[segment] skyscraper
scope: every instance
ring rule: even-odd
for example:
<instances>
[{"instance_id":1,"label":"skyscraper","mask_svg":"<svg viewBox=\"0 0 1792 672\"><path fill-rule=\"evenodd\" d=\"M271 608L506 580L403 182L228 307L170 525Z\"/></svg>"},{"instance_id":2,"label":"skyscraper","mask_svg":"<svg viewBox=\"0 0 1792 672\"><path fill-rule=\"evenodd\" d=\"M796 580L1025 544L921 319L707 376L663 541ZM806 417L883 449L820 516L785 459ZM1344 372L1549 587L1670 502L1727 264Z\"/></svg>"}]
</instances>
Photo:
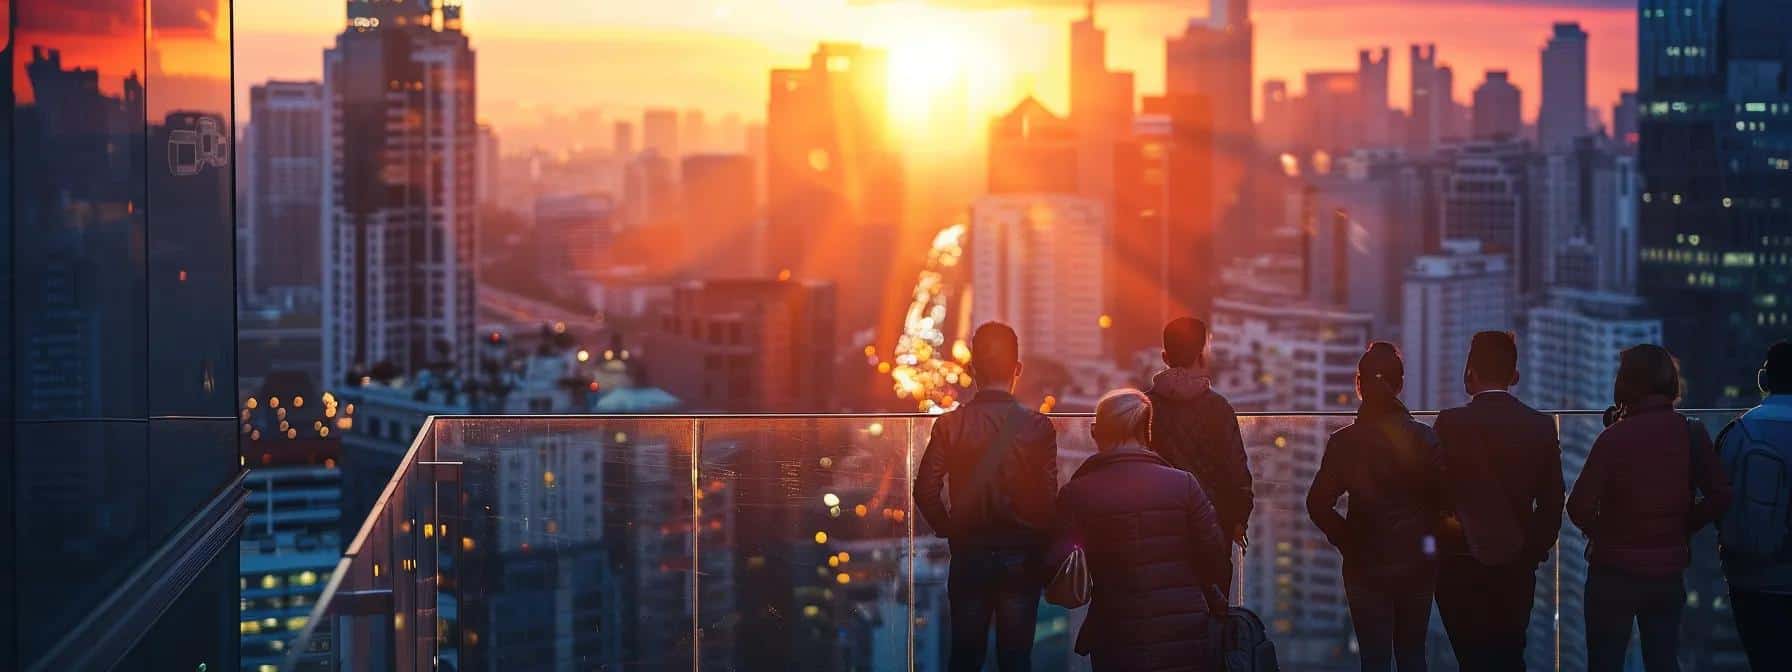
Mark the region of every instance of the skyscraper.
<instances>
[{"instance_id":1,"label":"skyscraper","mask_svg":"<svg viewBox=\"0 0 1792 672\"><path fill-rule=\"evenodd\" d=\"M1006 114L992 119L989 125L987 192L993 194L1024 193L1073 194L1081 192L1083 174L1079 169L1082 157L1078 151L1092 146L1082 143L1073 123L1055 115L1034 98L1028 96ZM1104 154L1110 158L1108 175L1112 174L1112 146Z\"/></svg>"},{"instance_id":2,"label":"skyscraper","mask_svg":"<svg viewBox=\"0 0 1792 672\"><path fill-rule=\"evenodd\" d=\"M901 165L889 139L886 98L886 56L883 51L845 43L822 43L804 68L771 71L766 136L767 174L767 261L773 274L834 281L842 296L854 297L842 307L837 324L842 334L878 326L880 335L891 334L900 318L899 294L907 289L892 272L891 251L902 215Z\"/></svg>"},{"instance_id":3,"label":"skyscraper","mask_svg":"<svg viewBox=\"0 0 1792 672\"><path fill-rule=\"evenodd\" d=\"M1217 226L1248 226L1241 208L1247 168L1255 158L1255 128L1252 117L1254 28L1249 16L1249 0L1211 0L1206 20L1189 20L1182 35L1169 37L1165 50L1165 100L1203 100L1207 111L1198 118L1178 122L1182 127L1199 120L1211 126L1212 157L1210 167L1212 185L1206 202ZM1192 104L1177 102L1169 110L1196 109Z\"/></svg>"},{"instance_id":4,"label":"skyscraper","mask_svg":"<svg viewBox=\"0 0 1792 672\"><path fill-rule=\"evenodd\" d=\"M1553 33L1541 54L1542 68L1542 94L1538 122L1540 145L1544 151L1565 151L1573 148L1574 139L1588 132L1587 113L1587 57L1588 35L1577 23L1556 23L1553 28Z\"/></svg>"},{"instance_id":5,"label":"skyscraper","mask_svg":"<svg viewBox=\"0 0 1792 672\"><path fill-rule=\"evenodd\" d=\"M830 408L835 387L833 358L828 356L835 338L835 291L833 285L820 281L731 279L687 282L674 288L672 300L653 342L654 363L668 391L684 401L691 410L741 412L757 411L810 412Z\"/></svg>"},{"instance_id":6,"label":"skyscraper","mask_svg":"<svg viewBox=\"0 0 1792 672\"><path fill-rule=\"evenodd\" d=\"M613 125L613 130L611 148L612 153L619 157L627 157L633 154L635 150L635 142L634 125L627 121L616 121Z\"/></svg>"},{"instance_id":7,"label":"skyscraper","mask_svg":"<svg viewBox=\"0 0 1792 672\"><path fill-rule=\"evenodd\" d=\"M470 372L474 364L476 188L474 177L478 139L475 111L475 57L466 35L459 31L458 5L439 28L432 25L430 2L411 0L387 3L347 2L349 25L325 54L326 162L324 249L324 384L380 369L403 375L434 366Z\"/></svg>"},{"instance_id":8,"label":"skyscraper","mask_svg":"<svg viewBox=\"0 0 1792 672\"><path fill-rule=\"evenodd\" d=\"M1407 128L1406 149L1411 156L1420 157L1428 155L1436 148L1441 137L1441 129L1450 99L1449 91L1440 87L1435 44L1417 45L1410 46L1409 79L1411 107Z\"/></svg>"},{"instance_id":9,"label":"skyscraper","mask_svg":"<svg viewBox=\"0 0 1792 672\"><path fill-rule=\"evenodd\" d=\"M1442 157L1448 168L1442 184L1441 214L1443 239L1475 240L1483 252L1506 255L1515 262L1511 292L1523 294L1539 290L1547 279L1546 267L1541 260L1551 252L1545 246L1548 238L1538 236L1528 211L1527 145L1518 141L1475 141L1452 147Z\"/></svg>"},{"instance_id":10,"label":"skyscraper","mask_svg":"<svg viewBox=\"0 0 1792 672\"><path fill-rule=\"evenodd\" d=\"M1523 130L1522 113L1522 91L1510 82L1508 72L1504 70L1487 70L1484 82L1474 91L1473 126L1473 137L1477 139L1517 139Z\"/></svg>"},{"instance_id":11,"label":"skyscraper","mask_svg":"<svg viewBox=\"0 0 1792 672\"><path fill-rule=\"evenodd\" d=\"M1404 291L1403 346L1407 375L1404 396L1410 406L1417 409L1442 409L1463 403L1462 373L1472 336L1479 331L1511 329L1516 302L1512 289L1512 272L1506 255L1483 252L1477 240L1452 240L1444 242L1442 252L1419 257L1407 272Z\"/></svg>"},{"instance_id":12,"label":"skyscraper","mask_svg":"<svg viewBox=\"0 0 1792 672\"><path fill-rule=\"evenodd\" d=\"M1143 115L1136 122L1132 140L1120 144L1115 157L1116 199L1105 262L1107 303L1112 319L1111 345L1116 359L1127 365L1139 350L1159 347L1158 332L1169 318L1186 315L1205 317L1211 309L1218 281L1215 246L1215 215L1211 205L1214 153L1212 127L1207 118L1204 98L1146 98Z\"/></svg>"},{"instance_id":13,"label":"skyscraper","mask_svg":"<svg viewBox=\"0 0 1792 672\"><path fill-rule=\"evenodd\" d=\"M654 150L667 159L675 159L681 153L678 111L674 109L650 108L643 112L642 123L642 137L641 150Z\"/></svg>"},{"instance_id":14,"label":"skyscraper","mask_svg":"<svg viewBox=\"0 0 1792 672\"><path fill-rule=\"evenodd\" d=\"M1378 148L1390 147L1393 142L1393 120L1389 103L1389 77L1391 65L1390 48L1382 45L1378 50L1361 49L1358 54L1357 87L1360 102L1359 116L1362 128L1358 146Z\"/></svg>"},{"instance_id":15,"label":"skyscraper","mask_svg":"<svg viewBox=\"0 0 1792 672\"><path fill-rule=\"evenodd\" d=\"M1334 156L1342 154L1362 144L1364 121L1359 79L1356 72L1306 72L1305 77L1305 96L1302 102L1297 145L1302 149L1324 151Z\"/></svg>"},{"instance_id":16,"label":"skyscraper","mask_svg":"<svg viewBox=\"0 0 1792 672\"><path fill-rule=\"evenodd\" d=\"M758 218L756 168L753 158L743 154L702 154L686 156L681 163L681 178L683 238L692 255L692 269L704 278L747 277L756 273L754 249Z\"/></svg>"},{"instance_id":17,"label":"skyscraper","mask_svg":"<svg viewBox=\"0 0 1792 672\"><path fill-rule=\"evenodd\" d=\"M1611 135L1613 140L1625 146L1634 146L1638 143L1639 115L1638 97L1636 91L1621 91L1618 102L1612 107L1612 124Z\"/></svg>"},{"instance_id":18,"label":"skyscraper","mask_svg":"<svg viewBox=\"0 0 1792 672\"><path fill-rule=\"evenodd\" d=\"M251 211L245 214L250 219L255 246L248 258L254 269L253 282L241 289L253 296L270 287L320 289L321 201L323 153L323 86L316 82L271 81L251 88L249 141L255 148L249 168Z\"/></svg>"},{"instance_id":19,"label":"skyscraper","mask_svg":"<svg viewBox=\"0 0 1792 672\"><path fill-rule=\"evenodd\" d=\"M1293 147L1299 109L1298 100L1289 93L1287 81L1278 79L1271 79L1262 83L1261 102L1264 117L1259 125L1258 141L1266 151L1285 151Z\"/></svg>"},{"instance_id":20,"label":"skyscraper","mask_svg":"<svg viewBox=\"0 0 1792 672\"><path fill-rule=\"evenodd\" d=\"M1103 255L1089 253L1100 248L1106 236L1107 206L1099 201L1067 194L1040 193L984 196L972 203L969 254L972 291L971 321L974 325L997 319L1013 326L1031 354L1071 366L1092 363L1103 356L1102 328L1097 318L1104 314Z\"/></svg>"},{"instance_id":21,"label":"skyscraper","mask_svg":"<svg viewBox=\"0 0 1792 672\"><path fill-rule=\"evenodd\" d=\"M475 202L479 207L495 206L499 203L501 179L501 164L500 141L494 127L488 123L479 123L478 128L478 139L475 174L476 192Z\"/></svg>"},{"instance_id":22,"label":"skyscraper","mask_svg":"<svg viewBox=\"0 0 1792 672\"><path fill-rule=\"evenodd\" d=\"M1783 149L1792 145L1792 127L1782 120L1792 109L1792 94L1784 73L1792 71L1792 54L1786 50L1785 4L1768 0L1732 0L1720 4L1682 0L1653 0L1644 4L1639 35L1639 103L1641 118L1640 290L1657 314L1674 317L1665 323L1664 344L1682 359L1689 406L1729 406L1755 399L1752 376L1766 347L1792 330L1791 288L1792 223L1792 160Z\"/></svg>"},{"instance_id":23,"label":"skyscraper","mask_svg":"<svg viewBox=\"0 0 1792 672\"><path fill-rule=\"evenodd\" d=\"M1070 104L1069 119L1077 139L1079 193L1107 202L1111 200L1113 189L1113 154L1115 144L1129 135L1134 107L1134 83L1132 73L1108 71L1106 61L1106 34L1095 25L1094 2L1089 0L1084 17L1070 25Z\"/></svg>"}]
</instances>

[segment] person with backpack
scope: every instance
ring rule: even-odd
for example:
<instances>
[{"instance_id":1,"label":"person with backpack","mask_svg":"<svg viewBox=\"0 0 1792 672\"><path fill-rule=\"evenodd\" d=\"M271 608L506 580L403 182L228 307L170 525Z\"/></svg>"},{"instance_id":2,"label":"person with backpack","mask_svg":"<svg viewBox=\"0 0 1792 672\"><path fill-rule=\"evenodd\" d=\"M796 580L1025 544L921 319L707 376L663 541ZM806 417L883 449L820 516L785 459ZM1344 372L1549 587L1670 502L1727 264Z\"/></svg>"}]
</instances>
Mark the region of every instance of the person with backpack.
<instances>
[{"instance_id":1,"label":"person with backpack","mask_svg":"<svg viewBox=\"0 0 1792 672\"><path fill-rule=\"evenodd\" d=\"M1354 422L1332 434L1305 501L1310 518L1342 555L1345 590L1360 652L1361 667L1365 672L1390 671L1397 660L1399 672L1422 672L1427 669L1426 646L1437 568L1434 536L1441 499L1437 461L1438 440L1431 427L1416 421L1398 397L1403 386L1404 366L1396 346L1387 342L1373 342L1358 361L1356 385L1361 404ZM1334 508L1343 496L1348 496L1348 515L1342 515Z\"/></svg>"},{"instance_id":2,"label":"person with backpack","mask_svg":"<svg viewBox=\"0 0 1792 672\"><path fill-rule=\"evenodd\" d=\"M1561 524L1564 490L1559 442L1554 419L1529 407L1508 391L1519 382L1516 339L1510 332L1484 331L1473 336L1464 375L1465 390L1472 398L1466 405L1441 411L1433 425L1439 439L1445 512L1438 531L1439 569L1435 599L1439 613L1462 672L1517 672L1525 669L1524 657L1538 566L1549 557Z\"/></svg>"},{"instance_id":3,"label":"person with backpack","mask_svg":"<svg viewBox=\"0 0 1792 672\"><path fill-rule=\"evenodd\" d=\"M1680 370L1673 356L1661 346L1644 344L1622 351L1613 394L1615 408L1607 414L1607 425L1592 446L1566 505L1568 516L1588 537L1584 610L1588 671L1617 672L1623 669L1633 627L1640 633L1643 666L1649 672L1677 671L1681 616L1687 598L1682 576L1691 561L1690 536L1716 520L1731 502L1731 491L1704 425L1675 411L1681 392Z\"/></svg>"},{"instance_id":4,"label":"person with backpack","mask_svg":"<svg viewBox=\"0 0 1792 672\"><path fill-rule=\"evenodd\" d=\"M1736 491L1733 505L1718 523L1722 551L1720 555L1730 590L1732 612L1743 647L1753 670L1792 670L1792 579L1792 471L1792 342L1782 341L1771 346L1756 381L1765 396L1760 404L1726 426L1717 440L1722 470Z\"/></svg>"},{"instance_id":5,"label":"person with backpack","mask_svg":"<svg viewBox=\"0 0 1792 672\"><path fill-rule=\"evenodd\" d=\"M1232 557L1231 544L1246 545L1248 537L1247 527L1254 504L1252 477L1236 413L1225 397L1213 390L1207 367L1208 324L1192 317L1180 317L1163 327L1163 361L1170 368L1155 375L1147 394L1156 414L1149 447L1174 467L1193 474L1212 500L1221 527L1230 542L1220 550L1230 578ZM1228 578L1222 588L1230 595L1232 581Z\"/></svg>"},{"instance_id":6,"label":"person with backpack","mask_svg":"<svg viewBox=\"0 0 1792 672\"><path fill-rule=\"evenodd\" d=\"M947 540L950 551L947 592L950 617L950 671L971 672L982 668L993 620L998 668L1004 672L1030 671L1037 612L1043 586L1041 570L1054 525L1058 479L1055 429L1047 417L1018 403L1012 391L1022 371L1017 333L1005 323L991 322L979 326L972 336L970 368L980 390L968 401L935 421L915 477L913 497L927 525Z\"/></svg>"},{"instance_id":7,"label":"person with backpack","mask_svg":"<svg viewBox=\"0 0 1792 672\"><path fill-rule=\"evenodd\" d=\"M1218 585L1228 579L1228 566L1222 561L1227 544L1207 495L1192 474L1175 468L1147 447L1154 410L1146 395L1132 388L1110 392L1098 401L1091 433L1099 452L1085 461L1057 498L1059 527L1048 566L1059 566L1081 549L1090 583L1088 614L1076 638L1075 652L1089 656L1093 671L1217 670L1213 618L1228 611Z\"/></svg>"}]
</instances>

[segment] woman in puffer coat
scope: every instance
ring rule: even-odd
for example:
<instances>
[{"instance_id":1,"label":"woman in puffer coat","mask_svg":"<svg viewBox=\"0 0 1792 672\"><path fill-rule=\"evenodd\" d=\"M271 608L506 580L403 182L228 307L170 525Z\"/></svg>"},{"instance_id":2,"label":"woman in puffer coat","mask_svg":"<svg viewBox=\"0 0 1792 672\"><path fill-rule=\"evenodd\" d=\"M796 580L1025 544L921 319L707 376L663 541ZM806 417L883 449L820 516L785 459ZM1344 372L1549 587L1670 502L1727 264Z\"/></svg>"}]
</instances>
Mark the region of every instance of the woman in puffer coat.
<instances>
[{"instance_id":1,"label":"woman in puffer coat","mask_svg":"<svg viewBox=\"0 0 1792 672\"><path fill-rule=\"evenodd\" d=\"M1226 608L1218 586L1228 576L1218 560L1226 556L1226 543L1209 498L1191 474L1172 467L1148 447L1152 409L1149 399L1139 390L1125 389L1109 393L1098 402L1092 431L1099 453L1089 458L1058 494L1059 526L1048 566L1056 568L1074 547L1084 549L1092 582L1090 609L1077 638L1076 652L1091 657L1092 668L1100 672L1134 672L1213 669L1215 661L1209 616Z\"/></svg>"}]
</instances>

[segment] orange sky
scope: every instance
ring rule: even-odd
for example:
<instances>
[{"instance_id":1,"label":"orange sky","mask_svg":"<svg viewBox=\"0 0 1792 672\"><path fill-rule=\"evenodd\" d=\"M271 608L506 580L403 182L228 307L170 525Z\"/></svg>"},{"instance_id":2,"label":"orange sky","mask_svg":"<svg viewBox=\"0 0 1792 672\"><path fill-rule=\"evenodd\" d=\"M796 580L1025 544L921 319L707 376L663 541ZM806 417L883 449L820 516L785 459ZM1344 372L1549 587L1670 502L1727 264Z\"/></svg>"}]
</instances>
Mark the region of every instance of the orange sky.
<instances>
[{"instance_id":1,"label":"orange sky","mask_svg":"<svg viewBox=\"0 0 1792 672\"><path fill-rule=\"evenodd\" d=\"M893 69L916 59L928 68L939 62L984 74L971 76L973 114L989 114L1032 92L1060 113L1065 109L1066 24L1081 12L1054 2L1047 8L1013 8L1026 0L980 3L1001 8L968 10L904 0L874 3L863 0L659 0L635 3L591 3L574 0L540 0L522 3L467 0L467 28L479 53L481 114L500 125L531 122L539 109L602 106L624 115L648 104L703 109L714 116L733 112L751 120L763 116L767 69L802 65L816 41L857 40L893 49ZM1539 98L1539 52L1555 20L1578 20L1591 35L1589 103L1606 109L1635 79L1635 8L1573 5L1578 0L1514 2L1470 0L1287 0L1259 4L1255 11L1257 79L1286 78L1298 88L1302 71L1354 68L1357 48L1384 44L1394 47L1392 103L1404 107L1408 43L1436 41L1443 61L1456 67L1456 97L1466 103L1486 68L1507 68L1525 96L1526 117L1534 117ZM317 78L322 51L341 27L341 2L253 2L238 2L236 41L239 97L252 84L272 77ZM1196 3L1151 3L1102 7L1099 21L1109 32L1110 67L1136 71L1141 94L1162 90L1164 37L1179 32Z\"/></svg>"}]
</instances>

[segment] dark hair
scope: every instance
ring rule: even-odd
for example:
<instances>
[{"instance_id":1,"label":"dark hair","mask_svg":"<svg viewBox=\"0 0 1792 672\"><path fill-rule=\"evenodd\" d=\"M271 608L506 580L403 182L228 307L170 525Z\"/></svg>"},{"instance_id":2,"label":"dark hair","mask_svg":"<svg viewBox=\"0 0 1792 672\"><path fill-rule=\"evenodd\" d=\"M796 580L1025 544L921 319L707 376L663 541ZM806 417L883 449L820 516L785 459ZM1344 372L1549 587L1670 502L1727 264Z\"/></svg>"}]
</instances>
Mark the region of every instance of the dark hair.
<instances>
[{"instance_id":1,"label":"dark hair","mask_svg":"<svg viewBox=\"0 0 1792 672\"><path fill-rule=\"evenodd\" d=\"M1187 367L1199 361L1207 345L1209 326L1201 320L1191 317L1180 317L1169 322L1163 329L1163 343L1166 363L1175 367Z\"/></svg>"},{"instance_id":2,"label":"dark hair","mask_svg":"<svg viewBox=\"0 0 1792 672\"><path fill-rule=\"evenodd\" d=\"M1404 383L1404 367L1400 353L1394 344L1384 341L1376 341L1371 343L1359 360L1357 367L1360 389L1366 402L1380 404L1395 403Z\"/></svg>"},{"instance_id":3,"label":"dark hair","mask_svg":"<svg viewBox=\"0 0 1792 672\"><path fill-rule=\"evenodd\" d=\"M1514 382L1517 374L1517 347L1515 334L1508 331L1482 331L1473 336L1467 362L1468 369L1482 384L1505 385Z\"/></svg>"},{"instance_id":4,"label":"dark hair","mask_svg":"<svg viewBox=\"0 0 1792 672\"><path fill-rule=\"evenodd\" d=\"M1770 394L1783 393L1792 393L1792 341L1782 341L1776 343L1769 348L1762 370L1761 383L1764 391Z\"/></svg>"},{"instance_id":5,"label":"dark hair","mask_svg":"<svg viewBox=\"0 0 1792 672\"><path fill-rule=\"evenodd\" d=\"M980 325L973 333L971 344L971 363L976 379L986 382L996 382L1005 381L1015 375L1019 362L1019 343L1017 334L1008 324L992 321Z\"/></svg>"},{"instance_id":6,"label":"dark hair","mask_svg":"<svg viewBox=\"0 0 1792 672\"><path fill-rule=\"evenodd\" d=\"M1619 366L1613 390L1614 401L1621 406L1633 405L1651 396L1660 396L1677 401L1681 394L1681 385L1679 367L1675 358L1664 348L1657 345L1643 344L1624 349L1619 356Z\"/></svg>"}]
</instances>

